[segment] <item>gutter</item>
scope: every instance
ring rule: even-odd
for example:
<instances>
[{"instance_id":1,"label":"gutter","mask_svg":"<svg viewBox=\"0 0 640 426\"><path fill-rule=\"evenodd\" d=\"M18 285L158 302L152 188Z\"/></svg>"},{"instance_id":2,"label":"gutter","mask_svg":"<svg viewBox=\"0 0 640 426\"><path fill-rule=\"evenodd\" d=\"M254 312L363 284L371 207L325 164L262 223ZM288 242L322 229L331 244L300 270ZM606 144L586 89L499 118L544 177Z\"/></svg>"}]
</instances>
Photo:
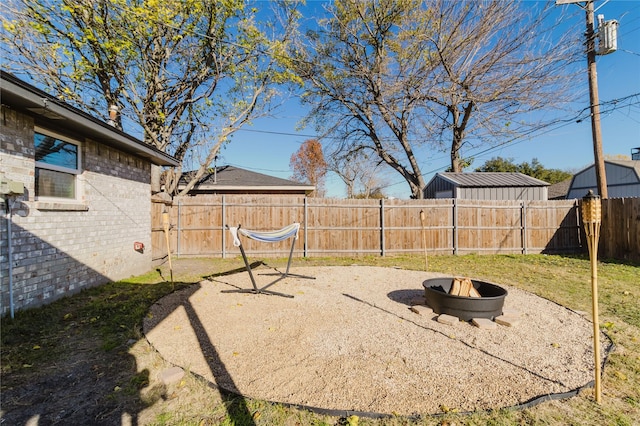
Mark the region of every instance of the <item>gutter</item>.
<instances>
[{"instance_id":1,"label":"gutter","mask_svg":"<svg viewBox=\"0 0 640 426\"><path fill-rule=\"evenodd\" d=\"M145 143L134 137L60 100L4 71L0 70L0 75L2 82L0 86L2 103L6 104L9 108L28 113L36 117L38 122L43 122L56 127L67 126L75 131L105 144L146 159L159 166L179 166L179 161L165 152Z\"/></svg>"}]
</instances>

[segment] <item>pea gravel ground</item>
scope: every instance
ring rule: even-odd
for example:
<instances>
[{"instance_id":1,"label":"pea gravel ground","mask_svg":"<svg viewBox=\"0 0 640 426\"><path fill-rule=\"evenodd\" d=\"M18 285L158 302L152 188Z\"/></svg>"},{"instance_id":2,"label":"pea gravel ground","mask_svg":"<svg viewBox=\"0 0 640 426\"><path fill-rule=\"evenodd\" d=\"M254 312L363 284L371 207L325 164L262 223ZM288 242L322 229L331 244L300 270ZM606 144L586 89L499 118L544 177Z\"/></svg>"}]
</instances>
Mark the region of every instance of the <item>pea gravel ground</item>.
<instances>
[{"instance_id":1,"label":"pea gravel ground","mask_svg":"<svg viewBox=\"0 0 640 426\"><path fill-rule=\"evenodd\" d=\"M491 331L461 321L451 325L438 323L436 314L417 314L409 308L424 296L422 281L442 275L416 271L355 265L351 266L292 268L292 273L314 276L315 280L289 277L268 288L295 296L287 299L279 296L221 292L227 290L252 287L248 274L244 272L209 279L167 296L153 306L144 324L146 338L166 361L198 375L227 390L252 398L335 411L406 415L438 413L449 410L469 411L493 409L518 405L541 396L567 392L583 387L593 380L592 323L583 315L521 290L503 285L509 291L504 308L520 312L520 322L512 327L499 326ZM275 277L261 274L274 271L261 266L256 272L259 288L267 284ZM603 335L602 349L608 347Z\"/></svg>"}]
</instances>

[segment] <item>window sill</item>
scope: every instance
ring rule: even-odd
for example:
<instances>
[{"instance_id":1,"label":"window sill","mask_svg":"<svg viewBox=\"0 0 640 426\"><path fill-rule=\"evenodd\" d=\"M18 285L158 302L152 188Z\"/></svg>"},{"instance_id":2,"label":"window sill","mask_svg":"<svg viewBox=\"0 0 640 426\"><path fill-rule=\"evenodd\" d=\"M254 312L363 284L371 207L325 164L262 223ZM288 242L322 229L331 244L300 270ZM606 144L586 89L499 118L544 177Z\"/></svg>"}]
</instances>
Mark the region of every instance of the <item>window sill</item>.
<instances>
[{"instance_id":1,"label":"window sill","mask_svg":"<svg viewBox=\"0 0 640 426\"><path fill-rule=\"evenodd\" d=\"M81 203L77 203L69 202L71 203L59 202L43 202L39 201L41 202L36 202L34 207L38 210L47 211L89 211L89 206Z\"/></svg>"}]
</instances>

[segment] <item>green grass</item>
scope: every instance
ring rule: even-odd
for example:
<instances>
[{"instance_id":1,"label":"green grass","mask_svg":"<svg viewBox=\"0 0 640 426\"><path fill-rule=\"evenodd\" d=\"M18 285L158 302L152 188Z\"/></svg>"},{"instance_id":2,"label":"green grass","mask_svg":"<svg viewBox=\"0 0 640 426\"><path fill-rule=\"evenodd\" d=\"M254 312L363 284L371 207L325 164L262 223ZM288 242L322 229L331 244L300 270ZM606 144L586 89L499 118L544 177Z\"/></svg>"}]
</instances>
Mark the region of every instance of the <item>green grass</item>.
<instances>
[{"instance_id":1,"label":"green grass","mask_svg":"<svg viewBox=\"0 0 640 426\"><path fill-rule=\"evenodd\" d=\"M2 381L15 384L25 380L44 366L63 362L69 351L68 340L82 339L87 346L98 345L95 350L117 357L127 343L141 339L142 322L151 305L163 296L200 280L206 276L242 267L240 259L190 259L189 268L180 268L181 260L174 260L174 284L170 282L167 266L137 277L87 290L40 308L17 312L15 319L2 318ZM609 357L603 373L603 403L595 404L591 389L567 401L550 401L525 410L500 410L469 415L449 414L416 420L399 417L384 419L359 419L359 425L514 425L638 425L640 417L640 298L640 265L601 260L598 265L600 324L616 345L616 350ZM591 312L590 261L582 256L513 255L466 255L462 256L429 256L428 271L476 278L517 287L539 295L575 310ZM160 425L185 424L241 424L324 425L345 424L346 419L332 418L261 401L228 396L214 409L199 407L197 403L183 412L175 412L170 408L160 409L153 423ZM294 266L351 265L391 266L417 270L425 270L425 258L421 256L372 257L295 259ZM137 398L138 390L150 384L148 373L134 373L124 385L121 397ZM273 266L284 266L287 259L274 259L266 262Z\"/></svg>"}]
</instances>

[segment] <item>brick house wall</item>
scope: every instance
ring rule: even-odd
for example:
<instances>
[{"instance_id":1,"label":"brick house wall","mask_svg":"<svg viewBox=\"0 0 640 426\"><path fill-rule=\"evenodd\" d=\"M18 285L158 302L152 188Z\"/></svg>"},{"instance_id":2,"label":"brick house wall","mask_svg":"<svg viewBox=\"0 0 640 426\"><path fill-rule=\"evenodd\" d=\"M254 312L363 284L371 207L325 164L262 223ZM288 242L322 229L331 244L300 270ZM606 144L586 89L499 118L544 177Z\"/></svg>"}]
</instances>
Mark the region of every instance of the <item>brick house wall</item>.
<instances>
[{"instance_id":1,"label":"brick house wall","mask_svg":"<svg viewBox=\"0 0 640 426\"><path fill-rule=\"evenodd\" d=\"M35 200L35 154L34 139L35 125L33 117L3 106L0 112L0 172L4 178L25 183L25 196L12 198L11 214L2 207L3 219L0 223L0 265L1 315L7 314L10 310L9 241L11 237L11 254L13 305L15 310L36 306L89 287L147 272L151 267L151 232L150 161L79 136L64 133L64 129L51 129L80 143L81 173L78 178L79 199L71 203L43 202ZM146 248L142 253L134 250L134 242L142 242Z\"/></svg>"}]
</instances>

